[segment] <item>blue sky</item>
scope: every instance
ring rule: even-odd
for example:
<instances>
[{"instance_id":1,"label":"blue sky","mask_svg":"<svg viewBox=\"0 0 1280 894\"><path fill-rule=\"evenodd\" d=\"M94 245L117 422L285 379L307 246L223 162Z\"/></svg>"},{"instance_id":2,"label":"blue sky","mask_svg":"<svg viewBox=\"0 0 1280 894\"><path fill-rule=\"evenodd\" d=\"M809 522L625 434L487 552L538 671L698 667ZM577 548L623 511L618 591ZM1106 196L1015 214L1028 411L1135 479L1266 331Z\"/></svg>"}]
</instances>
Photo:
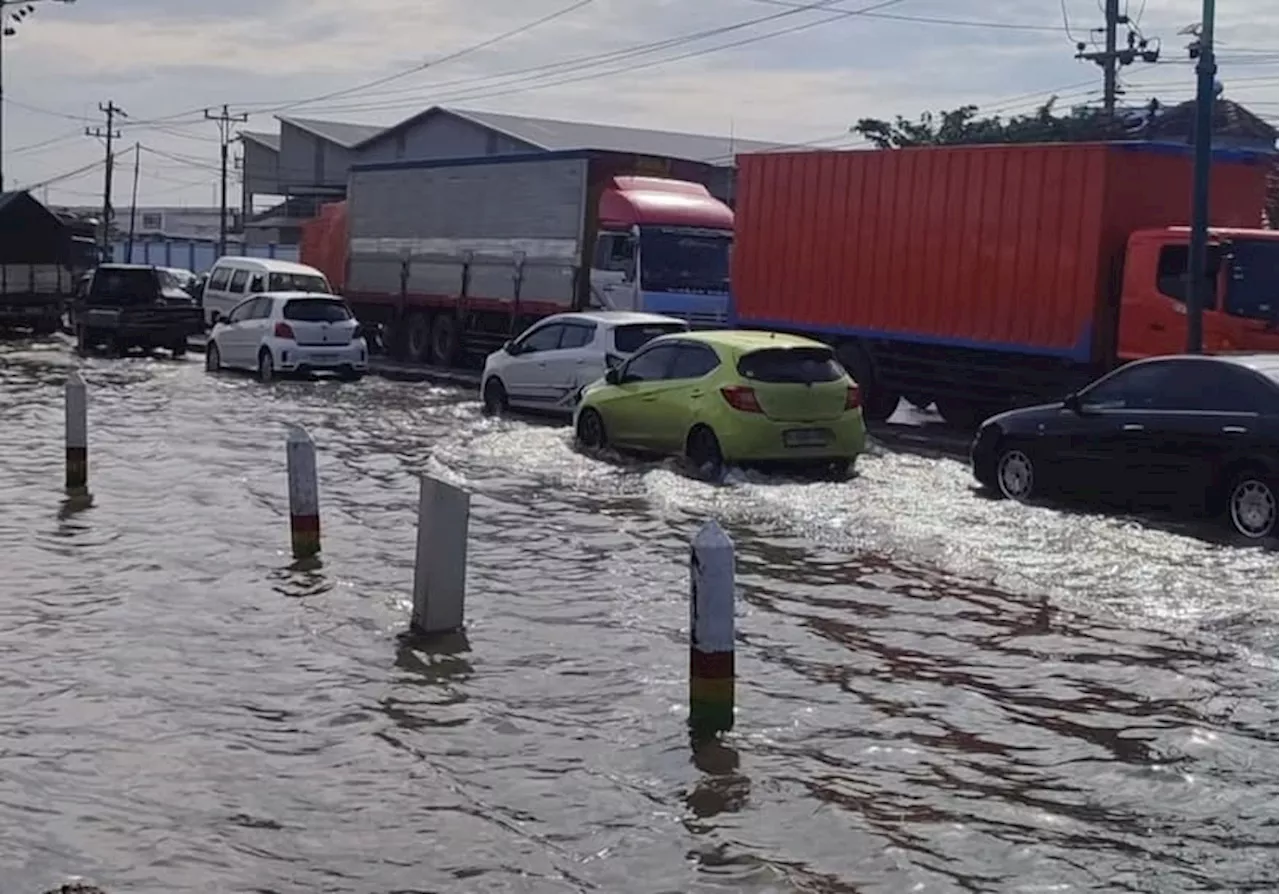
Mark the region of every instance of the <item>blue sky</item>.
<instances>
[{"instance_id":1,"label":"blue sky","mask_svg":"<svg viewBox=\"0 0 1280 894\"><path fill-rule=\"evenodd\" d=\"M1074 59L1074 44L1103 23L1098 0L897 0L872 15L840 15L870 5L871 0L839 0L819 10L794 11L812 0L590 0L552 22L393 81L320 101L291 105L287 114L369 123L391 123L431 104L708 133L835 146L856 142L841 136L856 119L951 108L969 101L1006 114L1027 111L1056 91L1066 104L1097 100L1102 85L1098 67ZM144 145L139 204L206 205L213 202L217 156L216 130L197 110L224 103L251 115L250 130L276 130L272 113L291 103L346 89L467 48L570 5L570 0L282 0L78 0L74 5L38 0L37 9L4 44L4 173L7 187L36 185L100 160L103 147L82 129L102 123L97 104L111 99L130 114L121 143ZM1221 79L1229 95L1274 122L1277 114L1277 6L1274 0L1236 0L1217 6ZM1163 41L1162 64L1132 66L1121 75L1131 100L1183 101L1194 94L1194 75L1179 30L1198 19L1200 0L1128 0L1144 35ZM101 168L49 184L51 202L89 205L102 190ZM651 53L571 65L566 61L670 39L673 43ZM698 41L673 42L685 35L773 15L781 17ZM117 172L117 206L129 188L131 157ZM501 77L502 73L560 63L565 67L539 74Z\"/></svg>"}]
</instances>

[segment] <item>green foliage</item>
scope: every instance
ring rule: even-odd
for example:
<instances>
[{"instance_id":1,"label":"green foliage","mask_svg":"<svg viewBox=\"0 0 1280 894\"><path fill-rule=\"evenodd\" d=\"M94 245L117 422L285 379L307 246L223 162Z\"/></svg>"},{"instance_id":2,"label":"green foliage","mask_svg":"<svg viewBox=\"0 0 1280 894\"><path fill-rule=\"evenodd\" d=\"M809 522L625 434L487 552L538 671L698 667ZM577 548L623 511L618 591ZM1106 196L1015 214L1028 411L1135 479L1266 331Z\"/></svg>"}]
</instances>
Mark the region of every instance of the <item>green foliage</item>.
<instances>
[{"instance_id":1,"label":"green foliage","mask_svg":"<svg viewBox=\"0 0 1280 894\"><path fill-rule=\"evenodd\" d=\"M1123 139L1126 131L1121 121L1108 119L1100 109L1076 109L1064 115L1054 115L1055 96L1032 114L1003 118L999 116L978 117L978 106L968 105L936 115L927 111L915 122L899 116L892 122L868 118L860 119L851 129L881 149L936 145L1065 142Z\"/></svg>"}]
</instances>

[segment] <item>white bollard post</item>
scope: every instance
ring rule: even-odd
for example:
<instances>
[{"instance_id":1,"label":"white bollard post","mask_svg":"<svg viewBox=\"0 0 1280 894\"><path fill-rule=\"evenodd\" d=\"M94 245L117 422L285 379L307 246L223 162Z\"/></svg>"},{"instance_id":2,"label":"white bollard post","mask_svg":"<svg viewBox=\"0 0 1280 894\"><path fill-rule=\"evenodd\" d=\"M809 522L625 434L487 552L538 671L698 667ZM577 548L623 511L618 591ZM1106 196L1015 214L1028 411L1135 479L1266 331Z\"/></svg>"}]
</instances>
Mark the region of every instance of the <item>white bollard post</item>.
<instances>
[{"instance_id":1,"label":"white bollard post","mask_svg":"<svg viewBox=\"0 0 1280 894\"><path fill-rule=\"evenodd\" d=\"M318 489L315 444L304 428L290 424L286 445L287 472L292 549L295 558L306 558L316 555L320 550L320 527L318 507Z\"/></svg>"},{"instance_id":2,"label":"white bollard post","mask_svg":"<svg viewBox=\"0 0 1280 894\"><path fill-rule=\"evenodd\" d=\"M463 626L470 496L467 492L424 475L421 479L417 540L414 573L412 628L424 634L437 634L460 630Z\"/></svg>"},{"instance_id":3,"label":"white bollard post","mask_svg":"<svg viewBox=\"0 0 1280 894\"><path fill-rule=\"evenodd\" d=\"M733 542L716 521L710 520L698 532L692 542L690 576L690 641L689 726L695 737L699 738L731 730L734 724L735 678L734 643L735 631L735 559Z\"/></svg>"},{"instance_id":4,"label":"white bollard post","mask_svg":"<svg viewBox=\"0 0 1280 894\"><path fill-rule=\"evenodd\" d=\"M65 385L65 488L73 496L87 495L87 392L85 383L78 372L72 372Z\"/></svg>"}]
</instances>

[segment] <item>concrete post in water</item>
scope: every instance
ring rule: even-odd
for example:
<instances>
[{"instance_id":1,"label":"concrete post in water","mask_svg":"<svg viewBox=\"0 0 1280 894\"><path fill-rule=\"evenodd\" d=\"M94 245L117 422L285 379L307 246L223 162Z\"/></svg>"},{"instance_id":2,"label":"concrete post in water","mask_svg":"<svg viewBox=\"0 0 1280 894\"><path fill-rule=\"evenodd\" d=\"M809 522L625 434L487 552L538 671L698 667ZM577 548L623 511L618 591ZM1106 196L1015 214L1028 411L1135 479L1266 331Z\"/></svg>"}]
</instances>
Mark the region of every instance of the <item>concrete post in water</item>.
<instances>
[{"instance_id":1,"label":"concrete post in water","mask_svg":"<svg viewBox=\"0 0 1280 894\"><path fill-rule=\"evenodd\" d=\"M414 571L412 629L425 634L437 634L460 630L463 625L470 496L466 491L424 475L421 479L416 553Z\"/></svg>"},{"instance_id":2,"label":"concrete post in water","mask_svg":"<svg viewBox=\"0 0 1280 894\"><path fill-rule=\"evenodd\" d=\"M286 446L287 469L292 547L295 558L306 558L316 555L320 550L320 526L318 508L318 490L315 443L302 427L290 425Z\"/></svg>"},{"instance_id":3,"label":"concrete post in water","mask_svg":"<svg viewBox=\"0 0 1280 894\"><path fill-rule=\"evenodd\" d=\"M693 540L690 564L690 641L689 726L696 738L731 730L734 722L735 559L733 542L713 519L702 526Z\"/></svg>"},{"instance_id":4,"label":"concrete post in water","mask_svg":"<svg viewBox=\"0 0 1280 894\"><path fill-rule=\"evenodd\" d=\"M65 384L65 436L66 466L65 485L68 492L73 495L83 495L87 493L87 393L85 384L79 373L73 372Z\"/></svg>"}]
</instances>

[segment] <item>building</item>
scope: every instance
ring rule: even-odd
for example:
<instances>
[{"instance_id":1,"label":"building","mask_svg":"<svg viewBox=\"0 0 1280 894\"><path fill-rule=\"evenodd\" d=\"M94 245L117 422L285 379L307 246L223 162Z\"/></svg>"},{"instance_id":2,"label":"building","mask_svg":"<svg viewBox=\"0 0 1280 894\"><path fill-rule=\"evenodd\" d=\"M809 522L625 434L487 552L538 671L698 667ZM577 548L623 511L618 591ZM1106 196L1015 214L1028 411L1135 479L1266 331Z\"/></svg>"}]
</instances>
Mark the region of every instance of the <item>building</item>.
<instances>
[{"instance_id":1,"label":"building","mask_svg":"<svg viewBox=\"0 0 1280 894\"><path fill-rule=\"evenodd\" d=\"M386 128L280 116L280 135L244 132L244 192L241 200L246 211L246 240L250 242L296 242L302 223L314 216L320 203L343 198L351 164L405 159L429 159L584 149L609 150L698 162L709 166L708 188L719 197L733 204L734 153L778 149L780 144L734 139L731 135L709 136L465 110L436 106ZM252 213L256 196L269 194L285 200L262 214Z\"/></svg>"}]
</instances>

